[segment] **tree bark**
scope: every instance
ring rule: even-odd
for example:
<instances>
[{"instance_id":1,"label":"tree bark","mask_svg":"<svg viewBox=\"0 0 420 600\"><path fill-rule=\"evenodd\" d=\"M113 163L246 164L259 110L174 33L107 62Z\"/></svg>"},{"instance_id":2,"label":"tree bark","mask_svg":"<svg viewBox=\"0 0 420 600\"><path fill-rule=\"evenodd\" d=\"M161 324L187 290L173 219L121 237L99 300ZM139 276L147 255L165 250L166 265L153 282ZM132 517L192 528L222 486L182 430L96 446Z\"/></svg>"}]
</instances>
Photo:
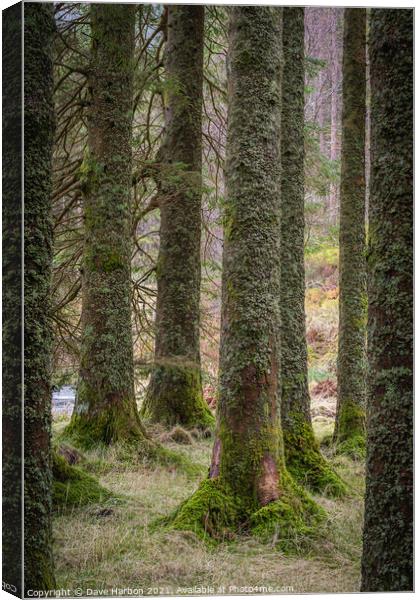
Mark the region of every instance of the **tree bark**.
<instances>
[{"instance_id":1,"label":"tree bark","mask_svg":"<svg viewBox=\"0 0 420 600\"><path fill-rule=\"evenodd\" d=\"M281 368L282 372L281 413L286 463L288 469L293 476L316 491L325 491L332 494L340 494L346 488L338 476L334 474L321 454L313 432L310 413L310 399L308 385L305 310L304 230L305 226L304 201L304 8L284 8L283 13L283 42L284 58L281 138L288 143L282 145L281 217L281 275L280 298L281 320Z\"/></svg>"},{"instance_id":2,"label":"tree bark","mask_svg":"<svg viewBox=\"0 0 420 600\"><path fill-rule=\"evenodd\" d=\"M367 424L367 473L362 565L362 591L413 591L413 328L413 112L413 10L397 9L371 9L369 48L371 81L371 170L369 212L368 275L368 343L369 377Z\"/></svg>"},{"instance_id":3,"label":"tree bark","mask_svg":"<svg viewBox=\"0 0 420 600\"><path fill-rule=\"evenodd\" d=\"M134 375L131 318L131 221L130 215L132 118L134 57L134 30L135 6L112 4L91 4L92 43L89 76L90 104L88 112L88 154L81 168L84 200L84 216L85 238L83 268L82 338L79 379L75 409L67 431L83 445L134 440L139 443L146 438L137 412L134 394Z\"/></svg>"},{"instance_id":4,"label":"tree bark","mask_svg":"<svg viewBox=\"0 0 420 600\"><path fill-rule=\"evenodd\" d=\"M366 369L366 328L367 316L365 238L365 132L366 106L366 11L362 9L345 9L344 18L343 91L341 183L340 194L339 277L339 339L337 368L338 396L334 438L339 451L352 454L364 451L365 441Z\"/></svg>"},{"instance_id":5,"label":"tree bark","mask_svg":"<svg viewBox=\"0 0 420 600\"><path fill-rule=\"evenodd\" d=\"M2 515L2 556L4 589L22 596L22 493L23 487L20 475L22 466L22 341L21 336L22 316L22 205L20 200L22 176L22 86L21 77L23 62L22 42L23 28L23 6L20 2L3 11L2 33L3 69L2 89L3 93L2 200L3 253L2 288L2 469L3 482Z\"/></svg>"},{"instance_id":6,"label":"tree bark","mask_svg":"<svg viewBox=\"0 0 420 600\"><path fill-rule=\"evenodd\" d=\"M284 464L279 398L280 343L280 170L282 43L282 8L259 7L232 7L231 12L229 42L228 101L228 122L224 232L223 277L218 422L209 477L194 495L182 505L174 520L175 528L188 528L215 536L224 534L225 529L245 526L258 533L275 528L275 523L281 522L284 538L288 526L293 527L295 516L316 512L314 504L307 497L296 492ZM285 507L289 509L291 519L286 524Z\"/></svg>"},{"instance_id":7,"label":"tree bark","mask_svg":"<svg viewBox=\"0 0 420 600\"><path fill-rule=\"evenodd\" d=\"M201 272L200 247L201 240L202 148L202 109L204 6L170 5L168 9L168 35L165 56L166 79L165 138L159 153L160 171L158 178L160 197L160 245L157 269L157 292L155 360L150 383L141 415L153 421L169 425L178 423L188 427L206 427L213 424L214 419L203 398L200 355L200 294Z\"/></svg>"},{"instance_id":8,"label":"tree bark","mask_svg":"<svg viewBox=\"0 0 420 600\"><path fill-rule=\"evenodd\" d=\"M52 527L51 520L52 502L51 439L51 367L52 333L49 319L50 303L50 287L53 237L51 214L51 162L54 131L53 78L52 50L55 27L52 6L46 3L36 4L29 3L24 5L24 57L25 61L24 80L24 125L25 129L24 150L24 243L25 253L24 276L25 304L24 309L24 367L25 389L24 422L25 431L24 440L24 589L47 590L55 588L55 582L52 553Z\"/></svg>"}]
</instances>

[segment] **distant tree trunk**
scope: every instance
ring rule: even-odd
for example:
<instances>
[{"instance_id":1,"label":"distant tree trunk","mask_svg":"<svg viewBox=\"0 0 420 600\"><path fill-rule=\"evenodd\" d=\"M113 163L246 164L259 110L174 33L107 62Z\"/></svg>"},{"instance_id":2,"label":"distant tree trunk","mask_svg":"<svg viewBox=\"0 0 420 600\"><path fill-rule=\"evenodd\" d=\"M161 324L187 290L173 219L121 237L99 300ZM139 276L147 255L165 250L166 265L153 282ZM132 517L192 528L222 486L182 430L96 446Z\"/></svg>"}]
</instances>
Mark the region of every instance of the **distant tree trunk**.
<instances>
[{"instance_id":1,"label":"distant tree trunk","mask_svg":"<svg viewBox=\"0 0 420 600\"><path fill-rule=\"evenodd\" d=\"M283 43L284 55L282 124L281 137L288 142L282 145L281 222L281 280L280 299L281 321L281 368L282 372L281 413L286 463L289 472L300 481L307 484L314 490L338 494L344 492L344 484L331 470L321 454L313 432L310 413L310 399L308 386L305 311L304 231L305 226L304 203L304 8L284 8L283 13Z\"/></svg>"},{"instance_id":2,"label":"distant tree trunk","mask_svg":"<svg viewBox=\"0 0 420 600\"><path fill-rule=\"evenodd\" d=\"M334 439L338 446L338 450L347 453L358 453L364 449L365 441L366 367L366 324L367 318L365 238L365 130L366 104L366 10L358 9L345 9L344 26L342 133L343 137L341 167L339 259L339 341L337 371L338 385L338 397Z\"/></svg>"},{"instance_id":3,"label":"distant tree trunk","mask_svg":"<svg viewBox=\"0 0 420 600\"><path fill-rule=\"evenodd\" d=\"M24 57L25 61L24 80L24 125L25 129L24 152L24 239L25 253L24 276L25 300L24 318L25 396L24 419L25 432L24 439L24 580L25 590L46 590L55 588L55 582L52 553L52 536L51 513L52 508L51 434L51 365L52 335L49 318L53 234L51 215L51 163L54 129L52 44L55 29L52 5L29 3L24 5Z\"/></svg>"},{"instance_id":4,"label":"distant tree trunk","mask_svg":"<svg viewBox=\"0 0 420 600\"><path fill-rule=\"evenodd\" d=\"M369 43L371 84L371 174L369 208L368 285L369 308L368 319L369 394L367 428L367 481L362 566L362 591L413 591L413 429L413 228L413 10L371 9L370 36Z\"/></svg>"},{"instance_id":5,"label":"distant tree trunk","mask_svg":"<svg viewBox=\"0 0 420 600\"><path fill-rule=\"evenodd\" d=\"M198 490L179 510L174 521L174 527L206 532L217 537L226 529L246 523L253 530L260 531L280 524L284 536L295 515L317 510L315 506L301 491L301 497L293 486L284 465L283 449L278 397L280 349L279 273L280 261L280 169L282 42L282 9L258 6L252 7L235 7L231 8L229 55L228 139L227 144L221 339L220 362L220 396L218 406L218 422L209 477ZM287 525L284 520L286 505L292 518Z\"/></svg>"},{"instance_id":6,"label":"distant tree trunk","mask_svg":"<svg viewBox=\"0 0 420 600\"><path fill-rule=\"evenodd\" d=\"M206 427L213 424L214 419L203 398L200 357L200 302L201 262L200 258L202 177L201 173L202 133L202 109L204 6L169 5L168 10L168 36L165 54L166 84L165 139L158 156L161 162L159 180L161 222L160 231L160 247L157 268L157 297L156 322L155 362L142 413L148 419L168 425L177 423L190 427Z\"/></svg>"},{"instance_id":7,"label":"distant tree trunk","mask_svg":"<svg viewBox=\"0 0 420 600\"><path fill-rule=\"evenodd\" d=\"M135 6L119 4L92 4L90 8L92 33L91 65L89 75L90 104L88 118L88 140L89 154L82 166L82 182L84 197L85 246L84 250L81 360L76 404L68 431L83 445L145 439L137 411L134 394L133 345L131 323L131 227L130 210L134 32Z\"/></svg>"},{"instance_id":8,"label":"distant tree trunk","mask_svg":"<svg viewBox=\"0 0 420 600\"><path fill-rule=\"evenodd\" d=\"M2 546L3 582L9 586L14 586L16 595L22 596L22 491L23 487L20 475L22 466L22 383L21 379L22 357L22 338L21 334L22 320L22 205L20 201L22 176L22 86L21 77L23 61L22 45L23 5L18 3L2 11L2 32L3 70L2 89L3 95L2 196L2 226L3 230L2 245L2 397L2 473L3 477L2 520Z\"/></svg>"}]
</instances>

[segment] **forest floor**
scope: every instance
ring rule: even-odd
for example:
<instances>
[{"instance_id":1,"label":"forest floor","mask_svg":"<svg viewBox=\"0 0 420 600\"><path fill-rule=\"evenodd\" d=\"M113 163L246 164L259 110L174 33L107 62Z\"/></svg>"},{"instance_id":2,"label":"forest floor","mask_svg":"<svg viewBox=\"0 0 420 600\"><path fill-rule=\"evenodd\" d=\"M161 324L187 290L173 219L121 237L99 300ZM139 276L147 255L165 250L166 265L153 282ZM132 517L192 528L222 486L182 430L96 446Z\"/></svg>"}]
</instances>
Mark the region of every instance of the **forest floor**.
<instances>
[{"instance_id":1,"label":"forest floor","mask_svg":"<svg viewBox=\"0 0 420 600\"><path fill-rule=\"evenodd\" d=\"M166 447L183 454L201 466L201 471L193 476L178 469L125 464L108 452L106 456L106 468L97 468L96 474L104 487L123 499L101 505L91 505L60 509L54 517L55 557L58 587L81 590L83 596L89 590L108 590L128 588L142 591L144 595L192 594L197 587L213 588L215 594L257 592L266 593L269 586L278 592L353 592L359 590L359 580L363 510L363 464L344 458L332 458L332 463L349 485L351 493L339 501L316 495L317 501L326 509L328 517L311 542L296 540L296 551L286 556L270 544L261 544L254 538L246 537L210 548L192 534L149 527L156 518L168 514L195 490L200 479L204 477L209 464L212 439L201 439L188 445L165 442ZM314 398L312 413L317 436L321 438L332 432L335 400L324 397ZM101 465L97 452L84 455L92 464ZM55 424L56 433L64 427L65 421L60 418Z\"/></svg>"}]
</instances>

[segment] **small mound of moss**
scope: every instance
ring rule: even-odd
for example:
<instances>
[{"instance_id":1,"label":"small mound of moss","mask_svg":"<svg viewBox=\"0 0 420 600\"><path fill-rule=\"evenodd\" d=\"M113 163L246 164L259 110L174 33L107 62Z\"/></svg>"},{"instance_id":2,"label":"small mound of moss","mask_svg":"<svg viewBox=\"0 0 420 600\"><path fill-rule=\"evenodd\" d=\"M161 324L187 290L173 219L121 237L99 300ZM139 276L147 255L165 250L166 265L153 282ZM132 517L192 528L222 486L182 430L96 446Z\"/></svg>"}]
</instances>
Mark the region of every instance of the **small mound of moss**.
<instances>
[{"instance_id":1,"label":"small mound of moss","mask_svg":"<svg viewBox=\"0 0 420 600\"><path fill-rule=\"evenodd\" d=\"M97 480L80 469L80 468L69 465L63 456L60 456L57 452L53 452L53 504L54 508L62 508L97 503L101 503L111 498L112 494L99 484Z\"/></svg>"},{"instance_id":2,"label":"small mound of moss","mask_svg":"<svg viewBox=\"0 0 420 600\"><path fill-rule=\"evenodd\" d=\"M286 462L287 468L291 475L302 485L311 489L311 491L333 497L340 497L346 494L347 487L344 481L336 474L322 455L319 447L315 439L311 426L308 423L298 422L295 418L293 431L289 429L284 431L284 443Z\"/></svg>"}]
</instances>

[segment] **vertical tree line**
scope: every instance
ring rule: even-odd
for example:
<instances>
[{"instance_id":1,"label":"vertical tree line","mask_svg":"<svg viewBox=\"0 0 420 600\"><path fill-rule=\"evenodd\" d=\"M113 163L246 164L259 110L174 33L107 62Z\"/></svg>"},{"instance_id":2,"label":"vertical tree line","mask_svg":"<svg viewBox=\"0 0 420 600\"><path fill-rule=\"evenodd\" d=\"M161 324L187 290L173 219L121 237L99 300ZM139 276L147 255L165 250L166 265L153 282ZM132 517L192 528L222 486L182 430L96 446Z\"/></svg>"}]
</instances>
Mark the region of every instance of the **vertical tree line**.
<instances>
[{"instance_id":1,"label":"vertical tree line","mask_svg":"<svg viewBox=\"0 0 420 600\"><path fill-rule=\"evenodd\" d=\"M53 238L51 211L51 164L54 134L53 75L52 48L55 28L52 5L29 3L24 5L24 181L24 427L24 575L25 596L27 590L43 590L56 588L52 554L51 439L51 353L52 335L50 319L50 292Z\"/></svg>"},{"instance_id":2,"label":"vertical tree line","mask_svg":"<svg viewBox=\"0 0 420 600\"><path fill-rule=\"evenodd\" d=\"M81 168L85 235L82 279L83 283L82 332L79 380L76 405L68 431L84 445L130 441L141 443L145 436L138 414L134 394L133 342L131 324L131 229L132 129L134 57L134 6L111 4L92 4L90 8L92 45L88 85L89 89L88 110L88 151Z\"/></svg>"},{"instance_id":3,"label":"vertical tree line","mask_svg":"<svg viewBox=\"0 0 420 600\"><path fill-rule=\"evenodd\" d=\"M368 389L366 491L362 567L362 591L413 590L413 313L413 27L412 10L371 9L369 42L371 93L371 171L369 209L368 266L368 333L369 385Z\"/></svg>"},{"instance_id":4,"label":"vertical tree line","mask_svg":"<svg viewBox=\"0 0 420 600\"><path fill-rule=\"evenodd\" d=\"M213 423L213 417L203 398L200 355L201 213L202 173L203 46L204 26L204 6L171 6L167 8L167 39L165 53L165 121L164 140L157 156L159 206L160 210L160 244L156 271L157 283L155 362L142 414L151 420L165 424L181 424L188 427L205 428Z\"/></svg>"},{"instance_id":5,"label":"vertical tree line","mask_svg":"<svg viewBox=\"0 0 420 600\"><path fill-rule=\"evenodd\" d=\"M339 264L339 336L337 372L338 396L334 438L341 452L355 453L363 451L365 443L366 372L366 331L367 311L365 249L365 133L366 107L366 11L362 9L345 9L344 18L342 141L340 203Z\"/></svg>"}]
</instances>

